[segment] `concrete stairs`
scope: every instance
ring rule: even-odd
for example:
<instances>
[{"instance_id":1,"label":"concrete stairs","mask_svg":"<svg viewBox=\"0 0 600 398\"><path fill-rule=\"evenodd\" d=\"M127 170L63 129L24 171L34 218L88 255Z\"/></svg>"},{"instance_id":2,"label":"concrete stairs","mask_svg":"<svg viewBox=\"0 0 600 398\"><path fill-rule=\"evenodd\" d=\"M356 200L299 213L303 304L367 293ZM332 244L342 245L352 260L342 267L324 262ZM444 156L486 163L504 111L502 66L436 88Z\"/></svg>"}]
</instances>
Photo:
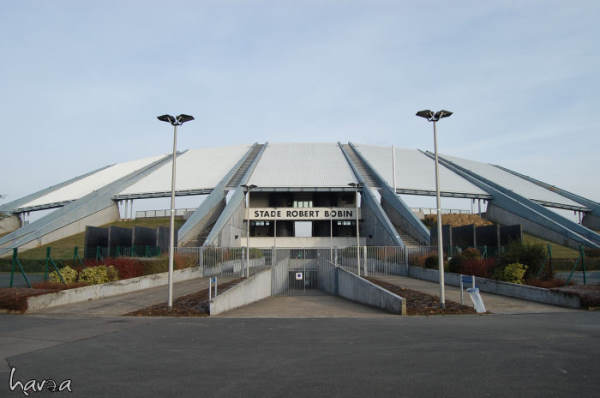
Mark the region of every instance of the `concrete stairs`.
<instances>
[{"instance_id":1,"label":"concrete stairs","mask_svg":"<svg viewBox=\"0 0 600 398\"><path fill-rule=\"evenodd\" d=\"M260 151L263 148L264 144L256 144L252 149L249 155L234 174L229 181L226 186L226 190L236 189L240 184L242 179L246 173Z\"/></svg>"},{"instance_id":2,"label":"concrete stairs","mask_svg":"<svg viewBox=\"0 0 600 398\"><path fill-rule=\"evenodd\" d=\"M350 145L346 144L341 145L346 151L349 157L352 161L356 167L358 172L362 175L367 185L371 188L379 188L379 184L377 182L376 178L370 173L368 169L364 163L356 154Z\"/></svg>"},{"instance_id":3,"label":"concrete stairs","mask_svg":"<svg viewBox=\"0 0 600 398\"><path fill-rule=\"evenodd\" d=\"M419 242L399 227L395 225L395 227L402 240L405 244L407 248L415 248L420 246Z\"/></svg>"}]
</instances>

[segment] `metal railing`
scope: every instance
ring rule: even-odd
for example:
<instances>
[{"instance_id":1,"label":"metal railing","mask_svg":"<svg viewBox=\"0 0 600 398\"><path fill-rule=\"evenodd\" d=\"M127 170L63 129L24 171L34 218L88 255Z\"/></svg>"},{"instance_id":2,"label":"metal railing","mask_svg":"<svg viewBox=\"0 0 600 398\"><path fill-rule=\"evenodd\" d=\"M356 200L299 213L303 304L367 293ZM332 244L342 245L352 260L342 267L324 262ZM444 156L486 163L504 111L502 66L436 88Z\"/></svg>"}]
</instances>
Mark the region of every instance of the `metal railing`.
<instances>
[{"instance_id":1,"label":"metal railing","mask_svg":"<svg viewBox=\"0 0 600 398\"><path fill-rule=\"evenodd\" d=\"M444 214L479 214L475 211L462 209L441 209L441 213ZM426 215L437 214L437 209L435 208L417 207L410 208L413 212L422 213Z\"/></svg>"},{"instance_id":2,"label":"metal railing","mask_svg":"<svg viewBox=\"0 0 600 398\"><path fill-rule=\"evenodd\" d=\"M162 210L157 210L135 211L135 218L149 218L170 217L170 209L160 209ZM191 208L184 208L180 209L175 209L175 216L186 216L194 212L197 209Z\"/></svg>"}]
</instances>

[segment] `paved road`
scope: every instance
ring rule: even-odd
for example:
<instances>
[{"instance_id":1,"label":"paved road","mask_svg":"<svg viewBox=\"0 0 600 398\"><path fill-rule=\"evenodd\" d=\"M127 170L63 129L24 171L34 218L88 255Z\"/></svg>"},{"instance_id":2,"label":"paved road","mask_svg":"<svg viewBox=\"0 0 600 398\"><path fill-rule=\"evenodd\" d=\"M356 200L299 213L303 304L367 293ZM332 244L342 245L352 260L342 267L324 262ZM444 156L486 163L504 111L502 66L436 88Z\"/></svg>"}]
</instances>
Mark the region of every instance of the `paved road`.
<instances>
[{"instance_id":1,"label":"paved road","mask_svg":"<svg viewBox=\"0 0 600 398\"><path fill-rule=\"evenodd\" d=\"M399 315L389 314L379 309L355 303L339 297L311 292L311 295L303 296L273 296L245 306L227 312L220 315L220 317L239 318L317 318L356 317L360 318L369 317L394 317Z\"/></svg>"},{"instance_id":2,"label":"paved road","mask_svg":"<svg viewBox=\"0 0 600 398\"><path fill-rule=\"evenodd\" d=\"M487 310L497 314L541 313L552 312L569 312L574 310L566 308L517 299L510 297L481 292L481 295ZM419 291L439 297L439 284L437 283L401 276L375 276L373 277L401 287ZM460 303L460 289L456 287L445 285L446 299ZM472 303L466 291L464 294L464 301L466 305L472 306Z\"/></svg>"},{"instance_id":3,"label":"paved road","mask_svg":"<svg viewBox=\"0 0 600 398\"><path fill-rule=\"evenodd\" d=\"M232 397L355 397L394 396L417 397L596 397L600 386L600 312L576 312L524 315L397 317L351 319L292 319L122 318L0 315L0 355L16 368L16 375L19 380L48 377L72 380L73 397ZM22 392L8 392L8 367L3 367L0 374L0 397L22 397Z\"/></svg>"}]
</instances>

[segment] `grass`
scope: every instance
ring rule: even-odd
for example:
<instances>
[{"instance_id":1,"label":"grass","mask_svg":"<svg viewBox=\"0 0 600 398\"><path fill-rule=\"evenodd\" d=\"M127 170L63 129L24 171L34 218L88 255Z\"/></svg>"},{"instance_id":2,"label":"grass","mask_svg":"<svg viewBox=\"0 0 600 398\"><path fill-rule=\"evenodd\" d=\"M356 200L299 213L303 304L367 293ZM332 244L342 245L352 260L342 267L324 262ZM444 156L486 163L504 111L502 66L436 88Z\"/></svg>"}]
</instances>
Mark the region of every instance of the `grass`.
<instances>
[{"instance_id":1,"label":"grass","mask_svg":"<svg viewBox=\"0 0 600 398\"><path fill-rule=\"evenodd\" d=\"M51 252L52 258L61 260L72 259L75 245L79 248L79 256L83 258L85 232L83 232L50 243L37 248L30 249L19 253L19 258L24 260L31 259L46 259L46 248L51 246ZM102 227L114 226L130 228L137 226L152 228L156 228L160 226L169 227L170 221L170 217L163 217L159 218L142 218L134 220L120 220L116 222L104 225ZM175 228L177 229L186 221L181 217L175 217Z\"/></svg>"},{"instance_id":2,"label":"grass","mask_svg":"<svg viewBox=\"0 0 600 398\"><path fill-rule=\"evenodd\" d=\"M549 243L552 250L552 254L553 258L570 258L575 259L579 257L579 251L562 245L557 244L535 236L523 232L523 243L530 244L543 244L546 248Z\"/></svg>"}]
</instances>

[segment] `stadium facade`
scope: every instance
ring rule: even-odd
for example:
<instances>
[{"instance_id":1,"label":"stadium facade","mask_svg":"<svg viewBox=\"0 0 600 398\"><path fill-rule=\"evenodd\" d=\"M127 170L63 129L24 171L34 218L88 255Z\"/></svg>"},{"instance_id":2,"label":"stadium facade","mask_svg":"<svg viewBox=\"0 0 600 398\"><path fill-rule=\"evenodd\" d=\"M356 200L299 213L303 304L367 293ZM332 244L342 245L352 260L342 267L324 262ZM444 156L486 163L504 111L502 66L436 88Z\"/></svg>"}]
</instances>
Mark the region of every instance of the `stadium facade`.
<instances>
[{"instance_id":1,"label":"stadium facade","mask_svg":"<svg viewBox=\"0 0 600 398\"><path fill-rule=\"evenodd\" d=\"M358 217L360 244L374 246L406 246L429 245L431 238L428 230L399 195L435 196L434 165L432 154L426 151L349 143L256 143L251 145L187 150L178 154L176 196L205 195L205 199L178 231L178 246L267 247L344 247L357 245L356 221ZM120 216L119 206L130 209L134 200L170 196L171 155L162 155L107 166L0 206L0 228L16 230L0 238L0 255L7 255L14 246L23 249L37 247L85 230L86 226L97 226L116 221ZM486 218L500 224L521 224L524 231L551 241L570 246L600 247L600 234L593 231L600 229L600 203L499 166L449 156L440 155L441 196L486 201ZM58 209L30 224L21 225L22 214L53 208ZM581 223L573 222L551 209L571 210L581 214ZM300 222L309 233L299 236Z\"/></svg>"}]
</instances>

